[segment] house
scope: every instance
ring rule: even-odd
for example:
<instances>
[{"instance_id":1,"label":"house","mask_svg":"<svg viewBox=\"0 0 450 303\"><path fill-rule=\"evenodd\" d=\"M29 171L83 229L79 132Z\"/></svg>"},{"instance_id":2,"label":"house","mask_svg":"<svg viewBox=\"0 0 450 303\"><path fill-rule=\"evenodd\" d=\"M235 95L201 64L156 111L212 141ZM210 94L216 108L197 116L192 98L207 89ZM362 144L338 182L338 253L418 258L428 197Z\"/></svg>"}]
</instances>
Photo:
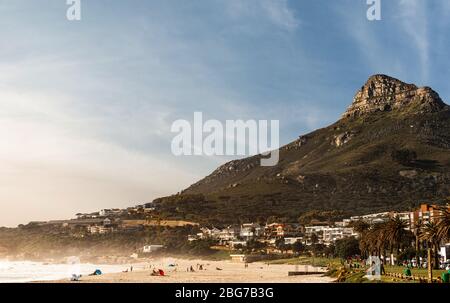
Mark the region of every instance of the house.
<instances>
[{"instance_id":1,"label":"house","mask_svg":"<svg viewBox=\"0 0 450 303\"><path fill-rule=\"evenodd\" d=\"M388 221L392 214L389 212L384 212L380 213L377 213L360 216L354 216L350 217L350 220L354 222L354 221L358 221L361 220L369 224L373 224L382 223Z\"/></svg>"},{"instance_id":2,"label":"house","mask_svg":"<svg viewBox=\"0 0 450 303\"><path fill-rule=\"evenodd\" d=\"M351 219L343 219L343 220L339 222L335 222L335 224L334 222L335 226L340 227L348 227L352 221Z\"/></svg>"},{"instance_id":3,"label":"house","mask_svg":"<svg viewBox=\"0 0 450 303\"><path fill-rule=\"evenodd\" d=\"M411 230L412 224L412 218L414 213L410 212L394 212L392 216L392 217L397 218L401 218L399 219L407 223L408 227L407 226L406 230Z\"/></svg>"},{"instance_id":4,"label":"house","mask_svg":"<svg viewBox=\"0 0 450 303\"><path fill-rule=\"evenodd\" d=\"M218 235L218 238L223 245L227 244L229 241L236 240L240 233L240 231L238 227L234 226L228 226L220 231Z\"/></svg>"},{"instance_id":5,"label":"house","mask_svg":"<svg viewBox=\"0 0 450 303\"><path fill-rule=\"evenodd\" d=\"M437 221L441 213L437 206L435 205L422 204L419 209L411 213L411 228L414 229L416 225L420 222L424 225L428 223L435 222Z\"/></svg>"},{"instance_id":6,"label":"house","mask_svg":"<svg viewBox=\"0 0 450 303\"><path fill-rule=\"evenodd\" d=\"M312 244L311 239L313 235L316 235L318 239L318 243L323 243L323 232L326 228L330 228L329 226L321 225L316 225L312 226L306 226L305 229L305 236L306 240L305 243L306 245L310 245Z\"/></svg>"},{"instance_id":7,"label":"house","mask_svg":"<svg viewBox=\"0 0 450 303\"><path fill-rule=\"evenodd\" d=\"M152 211L156 209L155 203L153 202L149 202L145 204L144 205L145 209L152 210Z\"/></svg>"},{"instance_id":8,"label":"house","mask_svg":"<svg viewBox=\"0 0 450 303\"><path fill-rule=\"evenodd\" d=\"M219 234L220 234L220 230L218 228L212 227L214 228L203 227L200 229L202 234L201 238L203 239L210 238L218 238Z\"/></svg>"},{"instance_id":9,"label":"house","mask_svg":"<svg viewBox=\"0 0 450 303\"><path fill-rule=\"evenodd\" d=\"M116 209L104 209L100 210L99 215L102 217L112 216L116 216L120 215L123 211L120 209L114 208Z\"/></svg>"},{"instance_id":10,"label":"house","mask_svg":"<svg viewBox=\"0 0 450 303\"><path fill-rule=\"evenodd\" d=\"M354 228L344 227L327 227L329 228L324 228L322 231L322 236L324 244L329 245L337 241L338 240L349 237L356 237L359 235L352 229Z\"/></svg>"},{"instance_id":11,"label":"house","mask_svg":"<svg viewBox=\"0 0 450 303\"><path fill-rule=\"evenodd\" d=\"M100 217L99 212L94 212L92 213L78 213L75 215L76 219L80 220L85 219L94 219Z\"/></svg>"},{"instance_id":12,"label":"house","mask_svg":"<svg viewBox=\"0 0 450 303\"><path fill-rule=\"evenodd\" d=\"M218 239L220 235L221 231L221 230L215 227L211 228L213 229L209 229L209 237L214 239Z\"/></svg>"},{"instance_id":13,"label":"house","mask_svg":"<svg viewBox=\"0 0 450 303\"><path fill-rule=\"evenodd\" d=\"M309 237L313 234L318 234L322 233L325 228L329 228L329 226L324 226L321 225L317 226L306 226L305 229L305 235Z\"/></svg>"},{"instance_id":14,"label":"house","mask_svg":"<svg viewBox=\"0 0 450 303\"><path fill-rule=\"evenodd\" d=\"M112 210L110 209L102 209L101 211L100 209L99 215L104 217L110 215Z\"/></svg>"},{"instance_id":15,"label":"house","mask_svg":"<svg viewBox=\"0 0 450 303\"><path fill-rule=\"evenodd\" d=\"M265 233L266 237L271 238L275 237L276 238L293 237L300 236L301 234L300 228L300 224L294 223L274 223L266 225L265 229Z\"/></svg>"},{"instance_id":16,"label":"house","mask_svg":"<svg viewBox=\"0 0 450 303\"><path fill-rule=\"evenodd\" d=\"M188 235L187 240L188 238L189 243L190 242L196 241L202 239L203 235L202 233L198 233L194 235Z\"/></svg>"},{"instance_id":17,"label":"house","mask_svg":"<svg viewBox=\"0 0 450 303\"><path fill-rule=\"evenodd\" d=\"M145 253L152 253L157 251L165 247L162 245L146 245L142 248L142 252Z\"/></svg>"},{"instance_id":18,"label":"house","mask_svg":"<svg viewBox=\"0 0 450 303\"><path fill-rule=\"evenodd\" d=\"M259 225L260 224L254 223L245 223L247 224L242 224L239 236L245 240L249 240L258 237L262 236L264 233L264 228Z\"/></svg>"},{"instance_id":19,"label":"house","mask_svg":"<svg viewBox=\"0 0 450 303\"><path fill-rule=\"evenodd\" d=\"M288 238L284 238L284 242L286 245L290 245L294 244L298 242L301 242L302 244L303 238L304 237L286 237Z\"/></svg>"},{"instance_id":20,"label":"house","mask_svg":"<svg viewBox=\"0 0 450 303\"><path fill-rule=\"evenodd\" d=\"M87 226L87 231L92 234L104 234L111 233L115 230L114 229L113 227L109 227L98 225Z\"/></svg>"},{"instance_id":21,"label":"house","mask_svg":"<svg viewBox=\"0 0 450 303\"><path fill-rule=\"evenodd\" d=\"M220 245L227 245L231 241L237 239L239 232L239 228L233 226L229 226L221 230L215 227L209 228L205 227L201 228L201 233L194 235L188 235L188 241L193 241L203 239L212 239L220 241Z\"/></svg>"},{"instance_id":22,"label":"house","mask_svg":"<svg viewBox=\"0 0 450 303\"><path fill-rule=\"evenodd\" d=\"M443 260L444 263L448 261L450 261L450 243L448 243L440 247L440 255Z\"/></svg>"}]
</instances>

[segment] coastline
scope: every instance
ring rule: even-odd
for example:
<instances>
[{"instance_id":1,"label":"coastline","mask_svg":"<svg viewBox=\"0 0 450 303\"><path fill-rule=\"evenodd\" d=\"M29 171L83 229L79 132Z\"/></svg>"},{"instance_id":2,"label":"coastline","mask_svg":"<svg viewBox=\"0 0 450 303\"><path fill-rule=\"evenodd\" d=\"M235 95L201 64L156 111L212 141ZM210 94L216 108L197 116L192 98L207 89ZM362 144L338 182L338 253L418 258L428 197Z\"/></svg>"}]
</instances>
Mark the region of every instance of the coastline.
<instances>
[{"instance_id":1,"label":"coastline","mask_svg":"<svg viewBox=\"0 0 450 303\"><path fill-rule=\"evenodd\" d=\"M322 274L314 275L288 276L288 272L297 270L304 271L321 271L326 272L321 268L303 265L299 266L284 264L270 264L259 262L249 263L247 268L244 263L237 263L230 261L214 261L195 259L161 258L163 259L152 260L145 264L139 264L133 265L134 269L133 272L108 273L97 276L82 276L80 281L72 282L68 279L52 281L41 281L33 283L331 283L335 280ZM153 269L163 269L165 276L151 276ZM187 271L192 265L194 272ZM197 268L201 263L203 270Z\"/></svg>"},{"instance_id":2,"label":"coastline","mask_svg":"<svg viewBox=\"0 0 450 303\"><path fill-rule=\"evenodd\" d=\"M137 266L132 263L126 264L85 263L53 262L45 262L22 260L17 260L13 261L7 260L0 260L0 284L5 283L32 283L36 281L49 282L56 280L68 278L74 274L81 275L87 275L101 268L102 272L106 274L120 272L125 268L132 266L130 265Z\"/></svg>"}]
</instances>

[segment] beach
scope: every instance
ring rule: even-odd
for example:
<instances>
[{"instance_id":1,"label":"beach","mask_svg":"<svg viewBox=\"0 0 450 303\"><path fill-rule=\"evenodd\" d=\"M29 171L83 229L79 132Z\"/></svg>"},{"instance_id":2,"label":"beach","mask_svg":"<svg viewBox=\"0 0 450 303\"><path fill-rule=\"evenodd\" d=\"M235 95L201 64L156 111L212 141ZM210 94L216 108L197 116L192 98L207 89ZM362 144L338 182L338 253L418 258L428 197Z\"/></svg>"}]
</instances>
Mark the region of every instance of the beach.
<instances>
[{"instance_id":1,"label":"beach","mask_svg":"<svg viewBox=\"0 0 450 303\"><path fill-rule=\"evenodd\" d=\"M118 264L98 264L74 262L75 263L67 262L53 263L30 261L14 261L0 260L0 283L19 283L39 281L53 281L61 279L68 278L73 274L87 275L95 271L96 269L101 268L103 273L112 273L121 272L126 265Z\"/></svg>"},{"instance_id":2,"label":"beach","mask_svg":"<svg viewBox=\"0 0 450 303\"><path fill-rule=\"evenodd\" d=\"M94 276L82 276L80 281L72 283L329 283L334 282L332 278L321 275L288 276L289 271L323 271L325 270L302 265L297 267L293 265L279 264L269 264L260 262L250 263L247 266L243 263L235 263L231 261L216 261L194 260L166 258L152 260L148 262L134 265L132 273L128 267L128 272L110 273ZM164 271L164 276L152 276L153 269L157 271L160 269ZM52 282L62 283L71 282L67 279ZM190 271L192 265L193 271Z\"/></svg>"}]
</instances>

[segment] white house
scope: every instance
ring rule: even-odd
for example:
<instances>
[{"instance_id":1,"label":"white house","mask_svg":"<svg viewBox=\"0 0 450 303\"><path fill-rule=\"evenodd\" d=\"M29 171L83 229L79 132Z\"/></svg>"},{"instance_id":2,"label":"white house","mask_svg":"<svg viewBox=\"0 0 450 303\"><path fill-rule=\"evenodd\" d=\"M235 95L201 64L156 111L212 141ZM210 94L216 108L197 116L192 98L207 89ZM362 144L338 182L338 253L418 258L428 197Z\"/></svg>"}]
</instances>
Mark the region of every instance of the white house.
<instances>
[{"instance_id":1,"label":"white house","mask_svg":"<svg viewBox=\"0 0 450 303\"><path fill-rule=\"evenodd\" d=\"M242 224L240 232L240 237L245 238L243 239L247 240L264 235L264 228L259 225L260 224L254 223L245 223L247 224Z\"/></svg>"},{"instance_id":2,"label":"white house","mask_svg":"<svg viewBox=\"0 0 450 303\"><path fill-rule=\"evenodd\" d=\"M288 237L284 238L284 241L286 245L296 244L294 243L298 242L302 242L303 238L304 237Z\"/></svg>"},{"instance_id":3,"label":"white house","mask_svg":"<svg viewBox=\"0 0 450 303\"><path fill-rule=\"evenodd\" d=\"M162 245L147 245L143 247L142 250L143 253L151 253L159 250L165 247Z\"/></svg>"},{"instance_id":4,"label":"white house","mask_svg":"<svg viewBox=\"0 0 450 303\"><path fill-rule=\"evenodd\" d=\"M443 259L443 262L446 262L450 260L450 243L448 243L443 246L440 247L440 254Z\"/></svg>"},{"instance_id":5,"label":"white house","mask_svg":"<svg viewBox=\"0 0 450 303\"><path fill-rule=\"evenodd\" d=\"M122 210L120 209L102 209L101 211L100 209L99 215L103 217L107 216L111 216L118 215L122 213Z\"/></svg>"},{"instance_id":6,"label":"white house","mask_svg":"<svg viewBox=\"0 0 450 303\"><path fill-rule=\"evenodd\" d=\"M354 216L350 217L350 220L353 221L357 221L361 220L370 224L374 224L386 222L391 216L391 213L389 212L383 212L381 213L377 213L360 216Z\"/></svg>"},{"instance_id":7,"label":"white house","mask_svg":"<svg viewBox=\"0 0 450 303\"><path fill-rule=\"evenodd\" d=\"M111 227L109 227L98 225L92 225L87 227L87 231L92 234L104 234L111 233L115 230Z\"/></svg>"},{"instance_id":8,"label":"white house","mask_svg":"<svg viewBox=\"0 0 450 303\"><path fill-rule=\"evenodd\" d=\"M313 234L318 234L322 232L325 228L329 228L329 226L324 226L318 225L320 226L306 226L305 229L305 235L310 236Z\"/></svg>"},{"instance_id":9,"label":"white house","mask_svg":"<svg viewBox=\"0 0 450 303\"><path fill-rule=\"evenodd\" d=\"M222 242L226 242L231 241L236 239L239 234L239 229L231 226L228 227L221 230L218 236L218 239Z\"/></svg>"},{"instance_id":10,"label":"white house","mask_svg":"<svg viewBox=\"0 0 450 303\"><path fill-rule=\"evenodd\" d=\"M330 244L338 240L348 237L357 237L357 233L355 232L354 232L353 228L345 227L331 227L323 229L323 240L325 244Z\"/></svg>"}]
</instances>

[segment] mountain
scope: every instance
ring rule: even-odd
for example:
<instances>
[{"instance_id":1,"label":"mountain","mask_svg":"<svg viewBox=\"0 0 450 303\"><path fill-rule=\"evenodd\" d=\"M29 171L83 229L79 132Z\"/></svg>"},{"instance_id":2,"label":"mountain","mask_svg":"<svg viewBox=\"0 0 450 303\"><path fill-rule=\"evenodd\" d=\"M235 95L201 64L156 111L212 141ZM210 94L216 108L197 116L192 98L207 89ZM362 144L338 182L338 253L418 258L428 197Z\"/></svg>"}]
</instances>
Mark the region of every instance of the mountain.
<instances>
[{"instance_id":1,"label":"mountain","mask_svg":"<svg viewBox=\"0 0 450 303\"><path fill-rule=\"evenodd\" d=\"M260 167L260 155L233 161L218 168L210 175L194 184L178 195L155 200L163 212L172 216L223 223L260 219L275 216L292 220L309 213L326 213L330 215L349 214L360 214L378 211L412 208L422 202L440 202L450 195L450 109L431 88L413 85L385 75L373 75L356 94L351 105L337 122L329 126L301 136L296 140L280 149L280 162L274 167Z\"/></svg>"}]
</instances>

